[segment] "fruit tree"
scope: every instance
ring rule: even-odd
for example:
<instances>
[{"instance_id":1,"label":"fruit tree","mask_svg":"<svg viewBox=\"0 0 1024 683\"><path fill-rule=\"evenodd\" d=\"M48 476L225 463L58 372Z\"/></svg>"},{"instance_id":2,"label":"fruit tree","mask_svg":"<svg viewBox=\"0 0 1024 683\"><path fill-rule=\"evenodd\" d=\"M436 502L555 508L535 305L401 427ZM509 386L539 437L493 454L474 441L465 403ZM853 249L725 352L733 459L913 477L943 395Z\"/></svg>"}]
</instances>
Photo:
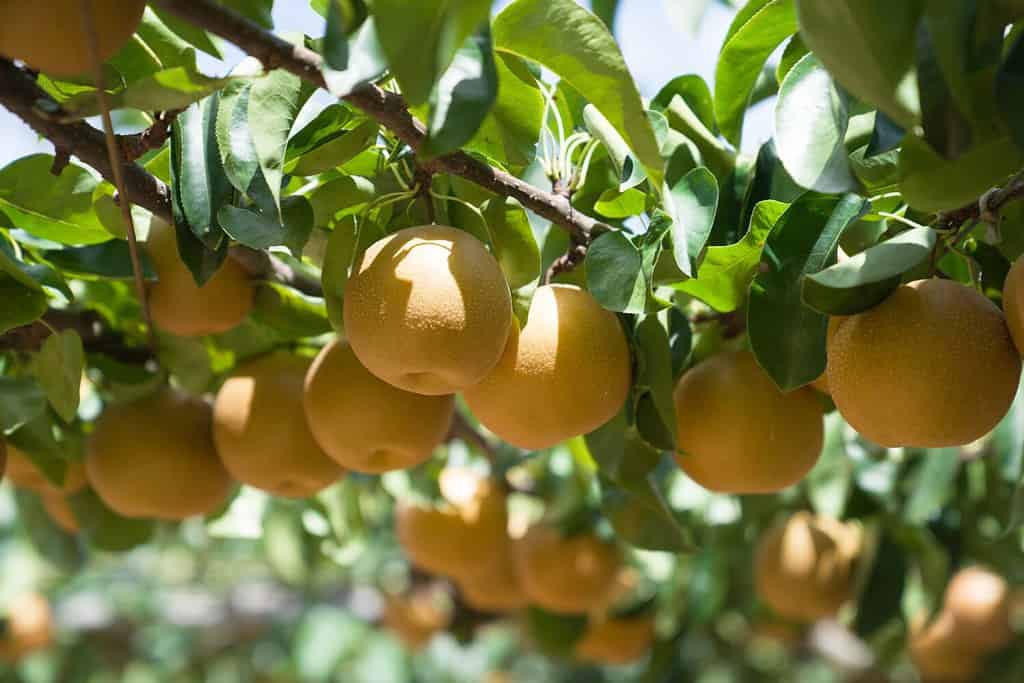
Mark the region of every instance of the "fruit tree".
<instances>
[{"instance_id":1,"label":"fruit tree","mask_svg":"<svg viewBox=\"0 0 1024 683\"><path fill-rule=\"evenodd\" d=\"M133 681L746 683L1005 682L1024 680L1024 2L991 0L0 0L0 555L0 683ZM670 53L696 58L710 30L720 48L708 78L681 68L651 87L617 28L640 27L648 62ZM275 30L275 20L301 15L308 31Z\"/></svg>"}]
</instances>

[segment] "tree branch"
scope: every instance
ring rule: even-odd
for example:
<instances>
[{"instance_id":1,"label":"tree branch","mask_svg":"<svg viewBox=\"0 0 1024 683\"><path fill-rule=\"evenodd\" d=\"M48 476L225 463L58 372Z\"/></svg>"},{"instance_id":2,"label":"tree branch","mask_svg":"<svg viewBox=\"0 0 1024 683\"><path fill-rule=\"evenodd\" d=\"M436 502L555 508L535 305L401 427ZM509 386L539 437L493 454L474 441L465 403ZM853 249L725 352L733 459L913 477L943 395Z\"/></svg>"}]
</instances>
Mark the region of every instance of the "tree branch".
<instances>
[{"instance_id":1,"label":"tree branch","mask_svg":"<svg viewBox=\"0 0 1024 683\"><path fill-rule=\"evenodd\" d=\"M114 175L108 159L103 133L84 122L62 123L59 105L40 88L31 75L0 56L0 103L19 117L40 135L50 140L58 151L71 152L84 162L97 170L103 177L112 182ZM323 296L321 284L266 253L238 248L231 253L255 278L272 280L292 287L311 296ZM125 190L130 202L144 208L167 222L173 222L168 186L134 163L124 163ZM119 136L119 143L129 156L151 146L169 127L175 113L167 112L159 119L162 123L139 136Z\"/></svg>"},{"instance_id":2,"label":"tree branch","mask_svg":"<svg viewBox=\"0 0 1024 683\"><path fill-rule=\"evenodd\" d=\"M276 36L242 16L209 0L157 0L156 5L233 43L262 62L267 69L282 68L323 89L328 89L321 70L322 60L320 55L302 46L296 46ZM573 210L568 198L539 189L510 174L487 165L463 152L456 152L422 163L426 170L457 175L499 195L514 198L536 214L568 230L583 244L587 244L593 235L608 229L605 225L590 217ZM414 150L419 151L425 139L425 126L411 115L403 98L373 85L367 85L342 98L372 116Z\"/></svg>"},{"instance_id":3,"label":"tree branch","mask_svg":"<svg viewBox=\"0 0 1024 683\"><path fill-rule=\"evenodd\" d=\"M12 329L0 336L0 350L37 351L52 333L50 328L60 331L69 329L76 331L82 340L84 349L88 352L100 353L128 364L143 364L154 359L152 352L144 346L129 345L126 339L119 333L111 329L102 316L92 310L76 311L64 309L52 309L43 316L43 322L37 321L28 325Z\"/></svg>"},{"instance_id":4,"label":"tree branch","mask_svg":"<svg viewBox=\"0 0 1024 683\"><path fill-rule=\"evenodd\" d=\"M994 189L982 196L978 201L950 211L940 214L933 227L939 230L952 230L971 220L997 221L998 213L1004 206L1012 201L1024 198L1024 174L1018 174L1003 187Z\"/></svg>"}]
</instances>

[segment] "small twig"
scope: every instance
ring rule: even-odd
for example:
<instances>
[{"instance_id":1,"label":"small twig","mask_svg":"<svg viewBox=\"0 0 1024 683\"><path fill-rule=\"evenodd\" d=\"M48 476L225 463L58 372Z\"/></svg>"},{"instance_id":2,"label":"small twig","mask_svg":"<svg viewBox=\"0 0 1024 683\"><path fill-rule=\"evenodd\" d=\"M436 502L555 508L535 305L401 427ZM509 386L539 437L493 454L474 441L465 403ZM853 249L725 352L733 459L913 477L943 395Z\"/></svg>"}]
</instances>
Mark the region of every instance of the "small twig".
<instances>
[{"instance_id":1,"label":"small twig","mask_svg":"<svg viewBox=\"0 0 1024 683\"><path fill-rule=\"evenodd\" d=\"M1024 197L1024 173L1019 173L1004 186L1000 188L994 188L985 193L978 201L947 212L941 213L933 225L935 229L945 231L952 230L973 219L998 222L999 211L1007 204Z\"/></svg>"},{"instance_id":2,"label":"small twig","mask_svg":"<svg viewBox=\"0 0 1024 683\"><path fill-rule=\"evenodd\" d=\"M414 175L416 186L419 187L419 197L423 202L429 220L431 224L436 224L436 211L431 190L432 186L433 173L417 163L415 168Z\"/></svg>"},{"instance_id":3,"label":"small twig","mask_svg":"<svg viewBox=\"0 0 1024 683\"><path fill-rule=\"evenodd\" d=\"M15 328L0 336L0 350L22 351L31 352L39 349L52 330L75 330L82 340L84 349L88 352L104 354L127 364L144 364L155 359L152 353L147 347L131 346L122 335L111 329L103 317L92 310L75 311L64 309L52 309L44 315L42 319L31 324Z\"/></svg>"},{"instance_id":4,"label":"small twig","mask_svg":"<svg viewBox=\"0 0 1024 683\"><path fill-rule=\"evenodd\" d=\"M558 275L570 272L583 262L587 256L588 245L577 242L574 236L572 237L569 249L563 254L555 259L551 264L545 274L544 279L544 284L550 284Z\"/></svg>"},{"instance_id":5,"label":"small twig","mask_svg":"<svg viewBox=\"0 0 1024 683\"><path fill-rule=\"evenodd\" d=\"M117 137L122 153L123 159L128 162L133 162L152 150L160 148L169 138L173 122L183 110L177 109L156 113L154 124L137 135L122 135Z\"/></svg>"},{"instance_id":6,"label":"small twig","mask_svg":"<svg viewBox=\"0 0 1024 683\"><path fill-rule=\"evenodd\" d=\"M480 450L488 459L493 464L497 462L498 456L495 446L475 429L457 410L455 412L447 440L458 439Z\"/></svg>"},{"instance_id":7,"label":"small twig","mask_svg":"<svg viewBox=\"0 0 1024 683\"><path fill-rule=\"evenodd\" d=\"M715 311L702 311L695 314L690 318L691 323L696 325L712 323L718 323L722 328L722 334L724 339L732 339L737 337L743 333L746 329L746 316L741 310L722 313Z\"/></svg>"},{"instance_id":8,"label":"small twig","mask_svg":"<svg viewBox=\"0 0 1024 683\"><path fill-rule=\"evenodd\" d=\"M63 171L70 162L71 156L71 152L66 147L55 145L54 154L54 158L51 166L50 173L55 176L60 176Z\"/></svg>"},{"instance_id":9,"label":"small twig","mask_svg":"<svg viewBox=\"0 0 1024 683\"><path fill-rule=\"evenodd\" d=\"M124 161L121 157L121 150L116 139L108 101L106 95L104 77L92 4L89 0L80 0L81 16L87 39L101 111L108 157L117 190L122 199L119 203L125 226L136 292L146 326L149 345L154 350L158 347L152 322L141 263L137 238L128 195L125 189L125 180L123 171Z\"/></svg>"},{"instance_id":10,"label":"small twig","mask_svg":"<svg viewBox=\"0 0 1024 683\"><path fill-rule=\"evenodd\" d=\"M240 245L232 246L229 253L232 259L239 263L250 275L255 280L275 282L288 286L310 296L323 297L322 283L314 277L295 269L269 253Z\"/></svg>"}]
</instances>

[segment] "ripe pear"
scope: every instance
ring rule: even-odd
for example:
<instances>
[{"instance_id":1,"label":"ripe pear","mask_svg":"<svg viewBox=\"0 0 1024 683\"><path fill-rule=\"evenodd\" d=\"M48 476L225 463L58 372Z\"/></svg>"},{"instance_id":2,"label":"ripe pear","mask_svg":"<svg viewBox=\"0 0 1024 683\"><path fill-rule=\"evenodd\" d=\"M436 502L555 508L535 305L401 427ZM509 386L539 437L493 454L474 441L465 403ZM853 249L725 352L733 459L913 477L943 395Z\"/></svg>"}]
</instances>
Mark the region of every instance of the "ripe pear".
<instances>
[{"instance_id":1,"label":"ripe pear","mask_svg":"<svg viewBox=\"0 0 1024 683\"><path fill-rule=\"evenodd\" d=\"M27 489L43 495L59 496L73 494L86 486L86 477L84 463L80 461L67 461L63 486L58 486L52 483L24 453L12 446L8 445L7 450L7 477L14 486Z\"/></svg>"},{"instance_id":2,"label":"ripe pear","mask_svg":"<svg viewBox=\"0 0 1024 683\"><path fill-rule=\"evenodd\" d=\"M575 286L556 284L539 287L534 296L525 325L520 333L518 323L514 321L507 348L498 364L486 379L463 392L467 405L483 425L507 442L521 448L537 450L554 446L570 438L593 431L616 415L628 395L631 379L631 360L627 342L617 317L601 307L589 293Z\"/></svg>"},{"instance_id":3,"label":"ripe pear","mask_svg":"<svg viewBox=\"0 0 1024 683\"><path fill-rule=\"evenodd\" d=\"M952 578L945 592L944 608L951 616L956 639L978 653L989 653L1001 649L1014 637L1011 626L1011 591L1004 578L981 567L970 567L961 570Z\"/></svg>"},{"instance_id":4,"label":"ripe pear","mask_svg":"<svg viewBox=\"0 0 1024 683\"><path fill-rule=\"evenodd\" d=\"M1007 412L1016 393L1021 371L1021 360L1000 310L975 290L951 280L930 279L901 286L876 308L841 320L828 345L828 380L834 401L843 418L868 439L880 445L936 448L957 446L973 442L990 431Z\"/></svg>"},{"instance_id":5,"label":"ripe pear","mask_svg":"<svg viewBox=\"0 0 1024 683\"><path fill-rule=\"evenodd\" d=\"M6 626L0 638L0 660L15 663L30 654L49 646L52 641L52 611L48 600L42 595L31 593L20 595L10 602L6 616Z\"/></svg>"},{"instance_id":6,"label":"ripe pear","mask_svg":"<svg viewBox=\"0 0 1024 683\"><path fill-rule=\"evenodd\" d=\"M509 556L508 523L506 494L495 481L466 469L449 467L442 472L440 481L444 502L435 506L426 506L404 501L400 502L396 511L396 534L400 544L411 562L422 569L447 576L468 579L493 569L493 564Z\"/></svg>"},{"instance_id":7,"label":"ripe pear","mask_svg":"<svg viewBox=\"0 0 1024 683\"><path fill-rule=\"evenodd\" d=\"M451 622L452 616L450 603L438 586L420 586L402 596L390 595L385 596L382 620L385 626L408 648L415 651L424 648L436 634L445 630Z\"/></svg>"},{"instance_id":8,"label":"ripe pear","mask_svg":"<svg viewBox=\"0 0 1024 683\"><path fill-rule=\"evenodd\" d=\"M785 489L801 480L816 463L823 445L823 424L821 400L814 391L805 387L786 393L781 392L749 351L718 353L688 371L680 378L674 393L677 425L677 463L693 479L708 490L730 493L768 493Z\"/></svg>"},{"instance_id":9,"label":"ripe pear","mask_svg":"<svg viewBox=\"0 0 1024 683\"><path fill-rule=\"evenodd\" d=\"M1002 303L1008 327L1015 345L1020 353L1024 348L1024 258L1019 258L1013 263L1005 280L1002 297Z\"/></svg>"},{"instance_id":10,"label":"ripe pear","mask_svg":"<svg viewBox=\"0 0 1024 683\"><path fill-rule=\"evenodd\" d=\"M581 614L607 606L618 587L618 578L622 562L620 551L614 544L602 540L589 532L565 538L557 528L544 525L534 525L513 546L516 569L530 602L552 612L563 614Z\"/></svg>"},{"instance_id":11,"label":"ripe pear","mask_svg":"<svg viewBox=\"0 0 1024 683\"><path fill-rule=\"evenodd\" d=\"M211 513L224 504L234 484L217 455L212 438L212 411L207 402L170 388L164 389L128 403L108 406L97 421L88 443L86 466L89 483L103 501L113 510L123 516L175 520Z\"/></svg>"},{"instance_id":12,"label":"ripe pear","mask_svg":"<svg viewBox=\"0 0 1024 683\"><path fill-rule=\"evenodd\" d=\"M834 616L845 602L851 597L853 572L858 544L853 544L845 531L839 531L834 520L819 519L806 512L798 512L785 522L770 529L759 541L755 557L755 583L758 596L779 615L792 620L808 622Z\"/></svg>"},{"instance_id":13,"label":"ripe pear","mask_svg":"<svg viewBox=\"0 0 1024 683\"><path fill-rule=\"evenodd\" d=\"M529 600L524 591L516 570L509 543L506 550L502 552L500 561L486 563L486 569L473 574L470 578L458 579L457 584L464 602L477 611L499 613L518 611L529 606Z\"/></svg>"},{"instance_id":14,"label":"ripe pear","mask_svg":"<svg viewBox=\"0 0 1024 683\"><path fill-rule=\"evenodd\" d=\"M230 474L237 480L275 495L292 498L305 498L313 495L338 480L343 474L342 468L321 449L314 439L307 424L303 405L304 381L311 361L286 352L275 352L244 363L237 368L221 387L214 404L213 433L218 454Z\"/></svg>"},{"instance_id":15,"label":"ripe pear","mask_svg":"<svg viewBox=\"0 0 1024 683\"><path fill-rule=\"evenodd\" d=\"M932 623L924 623L912 628L908 647L910 656L924 683L965 683L975 680L981 668L981 662L977 654L959 639L951 614L947 611L942 611Z\"/></svg>"},{"instance_id":16,"label":"ripe pear","mask_svg":"<svg viewBox=\"0 0 1024 683\"><path fill-rule=\"evenodd\" d=\"M154 217L151 224L146 247L159 279L149 287L149 305L154 324L159 328L179 336L199 336L225 332L237 326L247 317L253 306L255 290L247 272L235 260L227 259L216 273L201 287L196 284L191 273L179 256L174 226Z\"/></svg>"},{"instance_id":17,"label":"ripe pear","mask_svg":"<svg viewBox=\"0 0 1024 683\"><path fill-rule=\"evenodd\" d=\"M499 360L508 338L512 314L510 291L499 264L479 240L464 231L438 224L405 228L370 245L345 287L343 314L345 330L356 356L370 372L400 389L426 395L449 395L481 381Z\"/></svg>"},{"instance_id":18,"label":"ripe pear","mask_svg":"<svg viewBox=\"0 0 1024 683\"><path fill-rule=\"evenodd\" d=\"M428 459L448 433L454 409L453 396L426 396L401 390L377 378L360 363L349 344L343 341L334 341L321 351L307 373L304 389L304 405L307 423L313 436L325 453L346 469L366 473L376 473L412 467Z\"/></svg>"},{"instance_id":19,"label":"ripe pear","mask_svg":"<svg viewBox=\"0 0 1024 683\"><path fill-rule=\"evenodd\" d=\"M606 616L590 622L583 636L575 645L576 659L602 665L615 666L627 664L641 658L650 650L655 638L654 620L650 616L626 617L614 617Z\"/></svg>"},{"instance_id":20,"label":"ripe pear","mask_svg":"<svg viewBox=\"0 0 1024 683\"><path fill-rule=\"evenodd\" d=\"M27 2L19 0L0 0L0 54L22 61L36 69L55 76L72 76L84 73L92 74L93 55L83 18L81 0L47 0L43 2ZM103 62L110 58L129 40L140 24L146 4L144 0L91 0L99 61Z\"/></svg>"}]
</instances>

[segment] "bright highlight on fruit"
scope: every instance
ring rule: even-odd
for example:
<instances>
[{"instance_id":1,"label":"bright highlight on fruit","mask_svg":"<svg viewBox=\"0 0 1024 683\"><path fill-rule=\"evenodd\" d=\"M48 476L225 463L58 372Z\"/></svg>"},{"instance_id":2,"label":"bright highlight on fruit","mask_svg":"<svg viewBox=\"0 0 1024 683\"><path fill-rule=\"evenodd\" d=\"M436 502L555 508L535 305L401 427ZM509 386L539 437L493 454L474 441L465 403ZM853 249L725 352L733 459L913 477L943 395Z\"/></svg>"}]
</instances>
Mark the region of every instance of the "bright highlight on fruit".
<instances>
[{"instance_id":1,"label":"bright highlight on fruit","mask_svg":"<svg viewBox=\"0 0 1024 683\"><path fill-rule=\"evenodd\" d=\"M356 356L370 372L400 389L426 395L451 394L480 382L499 360L508 338L511 320L511 299L507 283L496 260L479 240L462 230L436 224L403 229L374 243L367 249L344 290L344 328Z\"/></svg>"}]
</instances>

